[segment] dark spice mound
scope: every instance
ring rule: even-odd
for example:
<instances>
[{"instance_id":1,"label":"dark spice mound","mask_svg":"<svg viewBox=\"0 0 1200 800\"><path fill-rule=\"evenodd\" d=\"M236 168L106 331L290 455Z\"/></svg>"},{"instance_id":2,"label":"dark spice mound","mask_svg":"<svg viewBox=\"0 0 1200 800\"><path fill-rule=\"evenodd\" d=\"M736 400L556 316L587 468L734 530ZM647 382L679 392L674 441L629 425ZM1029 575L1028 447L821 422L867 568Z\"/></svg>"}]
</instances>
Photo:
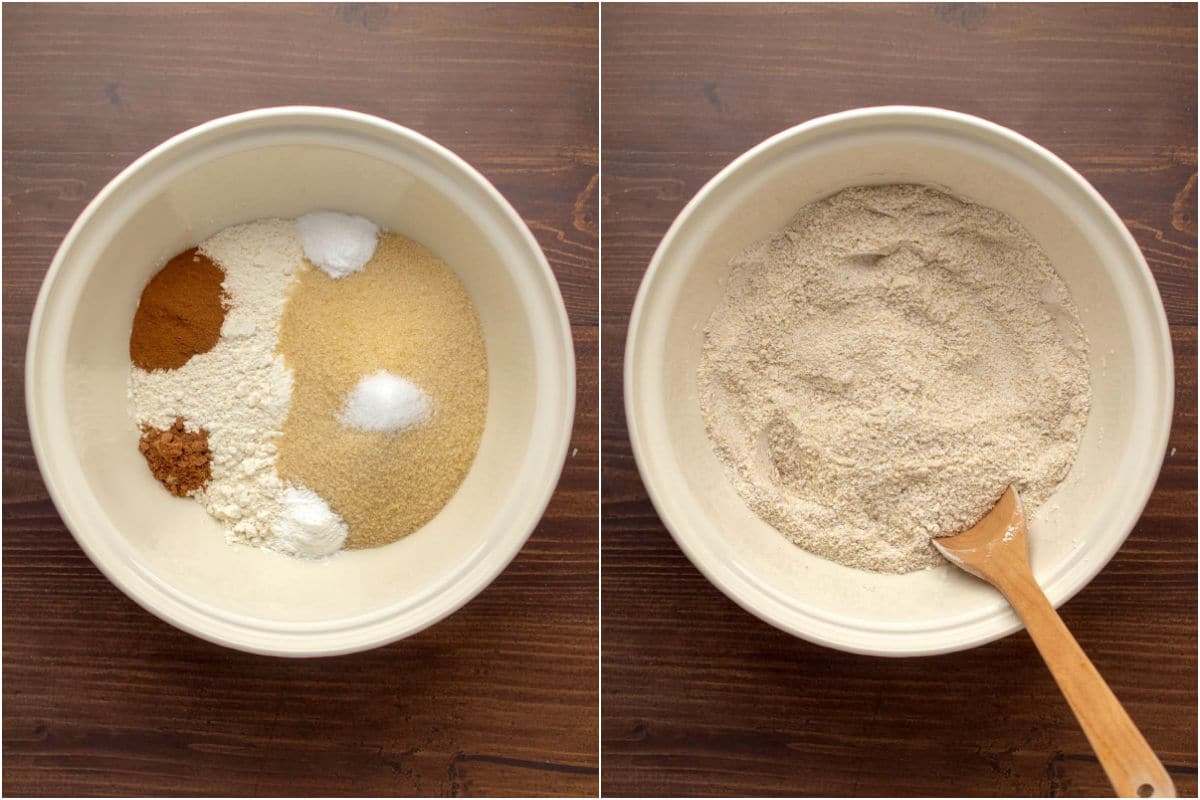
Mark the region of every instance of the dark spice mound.
<instances>
[{"instance_id":1,"label":"dark spice mound","mask_svg":"<svg viewBox=\"0 0 1200 800\"><path fill-rule=\"evenodd\" d=\"M193 248L174 257L152 278L143 291L134 319L130 341L130 356L135 365L147 371L182 367L192 356L208 352L216 345L226 315L225 298L223 291L224 271L212 261Z\"/></svg>"},{"instance_id":2,"label":"dark spice mound","mask_svg":"<svg viewBox=\"0 0 1200 800\"><path fill-rule=\"evenodd\" d=\"M194 433L185 431L183 418L178 416L172 426L166 430L144 425L138 448L145 458L153 475L173 495L184 497L204 487L211 477L211 453L208 446L208 432L202 428Z\"/></svg>"}]
</instances>

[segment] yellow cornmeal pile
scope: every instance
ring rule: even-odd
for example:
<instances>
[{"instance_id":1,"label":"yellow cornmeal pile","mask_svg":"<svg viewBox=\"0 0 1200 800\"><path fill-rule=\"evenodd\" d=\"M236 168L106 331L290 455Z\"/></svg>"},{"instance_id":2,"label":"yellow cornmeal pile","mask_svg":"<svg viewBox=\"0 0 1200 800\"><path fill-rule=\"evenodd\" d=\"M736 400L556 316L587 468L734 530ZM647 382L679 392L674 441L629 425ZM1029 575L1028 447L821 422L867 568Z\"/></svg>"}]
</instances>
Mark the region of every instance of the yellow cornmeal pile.
<instances>
[{"instance_id":1,"label":"yellow cornmeal pile","mask_svg":"<svg viewBox=\"0 0 1200 800\"><path fill-rule=\"evenodd\" d=\"M278 349L295 375L291 405L278 445L278 473L284 481L305 486L320 495L348 524L347 549L385 545L415 531L440 511L463 480L477 451L485 420L487 397L486 355L477 313L463 285L447 265L414 240L381 232L375 254L362 270L336 280L309 265L297 274L283 316ZM433 414L429 424L390 434L352 430L337 422L344 400L360 379L382 370L404 377L421 387L432 400Z\"/></svg>"}]
</instances>

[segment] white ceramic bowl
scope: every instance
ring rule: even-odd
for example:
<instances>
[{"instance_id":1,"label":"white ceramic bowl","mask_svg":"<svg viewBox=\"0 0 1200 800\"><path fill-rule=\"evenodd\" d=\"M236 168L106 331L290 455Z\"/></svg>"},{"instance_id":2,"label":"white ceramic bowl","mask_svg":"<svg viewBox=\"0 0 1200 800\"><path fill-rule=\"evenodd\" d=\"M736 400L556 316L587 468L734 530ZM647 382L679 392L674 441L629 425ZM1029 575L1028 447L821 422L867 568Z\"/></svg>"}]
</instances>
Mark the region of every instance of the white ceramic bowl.
<instances>
[{"instance_id":1,"label":"white ceramic bowl","mask_svg":"<svg viewBox=\"0 0 1200 800\"><path fill-rule=\"evenodd\" d=\"M1068 478L1030 523L1034 573L1056 606L1073 596L1108 562L1134 526L1154 486L1167 443L1173 399L1173 359L1164 311L1154 281L1136 244L1112 209L1080 175L1051 153L1014 132L971 116L929 108L882 107L849 111L813 120L770 138L729 164L690 201L663 239L644 278L630 322L625 369L625 401L632 444L645 485L663 521L687 556L714 584L745 609L785 631L820 644L858 653L892 656L937 654L976 646L1016 631L1021 624L996 591L950 566L899 576L857 571L812 555L791 544L747 509L727 480L709 446L698 405L695 377L706 321L720 298L730 258L747 245L779 229L803 206L852 185L909 182L929 184L1012 215L1038 240L1073 293L1091 346L1093 405L1077 461Z\"/></svg>"},{"instance_id":2,"label":"white ceramic bowl","mask_svg":"<svg viewBox=\"0 0 1200 800\"><path fill-rule=\"evenodd\" d=\"M26 364L26 389L33 446L47 487L65 523L94 563L131 598L162 619L208 640L248 651L291 656L337 654L370 648L412 634L460 608L497 576L520 549L540 518L561 473L573 420L574 366L569 326L557 284L537 243L515 211L481 175L454 154L417 133L378 118L337 109L292 107L257 110L218 119L174 137L132 163L90 203L62 243L43 284L32 321ZM490 366L487 423L476 460L460 489L440 514L412 536L380 549L341 553L324 562L305 561L225 543L223 530L196 502L171 497L154 481L137 449L138 433L127 411L128 340L141 289L168 257L230 225L266 217L290 217L323 207L357 213L427 245L457 271L479 311Z\"/></svg>"}]
</instances>

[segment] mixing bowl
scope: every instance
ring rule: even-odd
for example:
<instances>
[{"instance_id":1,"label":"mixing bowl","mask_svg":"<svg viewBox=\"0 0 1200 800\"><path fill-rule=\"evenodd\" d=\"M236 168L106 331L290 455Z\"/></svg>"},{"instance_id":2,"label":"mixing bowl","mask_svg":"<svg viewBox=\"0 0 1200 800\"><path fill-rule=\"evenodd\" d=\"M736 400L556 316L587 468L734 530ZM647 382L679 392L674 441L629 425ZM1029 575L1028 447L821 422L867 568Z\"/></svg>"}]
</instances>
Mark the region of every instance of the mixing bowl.
<instances>
[{"instance_id":1,"label":"mixing bowl","mask_svg":"<svg viewBox=\"0 0 1200 800\"><path fill-rule=\"evenodd\" d=\"M341 653L370 648L416 632L458 609L493 580L518 552L544 511L563 466L573 419L574 367L568 321L554 278L538 245L516 212L483 177L453 153L413 131L377 118L337 109L290 107L252 111L208 122L160 145L129 166L90 203L64 240L47 273L32 320L26 366L26 387L32 443L48 490L65 523L97 567L131 598L166 621L211 641L254 652L292 656ZM383 548L343 552L325 561L300 561L263 550L226 544L223 530L195 501L173 498L154 480L137 448L139 434L126 409L130 329L142 287L166 259L227 226L266 217L293 217L318 208L359 214L430 247L458 273L479 311L489 363L488 418L477 457L459 491L437 516L415 534Z\"/></svg>"},{"instance_id":2,"label":"mixing bowl","mask_svg":"<svg viewBox=\"0 0 1200 800\"><path fill-rule=\"evenodd\" d=\"M1166 319L1153 278L1135 242L1112 209L1083 178L1050 152L1010 130L971 116L931 108L881 107L849 111L813 120L768 139L729 164L690 201L664 237L642 282L628 332L624 391L629 430L639 469L655 508L683 551L718 588L747 610L779 628L816 643L853 652L890 656L934 654L970 648L1016 631L1021 625L998 592L948 565L905 575L875 574L845 567L798 549L750 511L727 480L708 442L697 400L696 372L706 323L721 296L731 257L748 245L782 228L801 207L850 186L904 182L927 184L1009 214L1033 234L1071 290L1089 341L1093 404L1078 456L1066 481L1032 519L1030 534L1034 572L1055 606L1077 593L1111 558L1136 523L1154 485L1164 455L1172 412L1173 364Z\"/></svg>"}]
</instances>

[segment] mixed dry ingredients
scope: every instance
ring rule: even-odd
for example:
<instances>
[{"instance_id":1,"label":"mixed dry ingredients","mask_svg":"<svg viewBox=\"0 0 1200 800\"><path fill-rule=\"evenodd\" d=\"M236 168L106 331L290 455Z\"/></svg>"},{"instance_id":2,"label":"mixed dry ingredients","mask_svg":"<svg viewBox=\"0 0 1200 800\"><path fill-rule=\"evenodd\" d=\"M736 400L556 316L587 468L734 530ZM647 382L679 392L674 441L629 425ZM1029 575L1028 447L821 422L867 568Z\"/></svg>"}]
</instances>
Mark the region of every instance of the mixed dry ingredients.
<instances>
[{"instance_id":1,"label":"mixed dry ingredients","mask_svg":"<svg viewBox=\"0 0 1200 800\"><path fill-rule=\"evenodd\" d=\"M849 567L901 574L943 563L930 540L971 527L1012 484L1030 513L1051 495L1073 465L1091 404L1087 344L1070 293L1037 243L1008 216L921 185L855 187L803 208L783 230L734 257L725 294L708 322L698 376L699 397L711 444L738 493L756 514L804 549Z\"/></svg>"},{"instance_id":2,"label":"mixed dry ingredients","mask_svg":"<svg viewBox=\"0 0 1200 800\"><path fill-rule=\"evenodd\" d=\"M425 247L356 216L321 210L293 220L264 220L228 228L170 260L145 288L133 322L129 392L133 417L142 432L139 446L153 475L175 496L196 498L227 530L230 541L265 547L296 557L324 557L341 549L382 546L417 530L439 512L465 478L482 436L487 404L487 360L477 312L455 272Z\"/></svg>"}]
</instances>

